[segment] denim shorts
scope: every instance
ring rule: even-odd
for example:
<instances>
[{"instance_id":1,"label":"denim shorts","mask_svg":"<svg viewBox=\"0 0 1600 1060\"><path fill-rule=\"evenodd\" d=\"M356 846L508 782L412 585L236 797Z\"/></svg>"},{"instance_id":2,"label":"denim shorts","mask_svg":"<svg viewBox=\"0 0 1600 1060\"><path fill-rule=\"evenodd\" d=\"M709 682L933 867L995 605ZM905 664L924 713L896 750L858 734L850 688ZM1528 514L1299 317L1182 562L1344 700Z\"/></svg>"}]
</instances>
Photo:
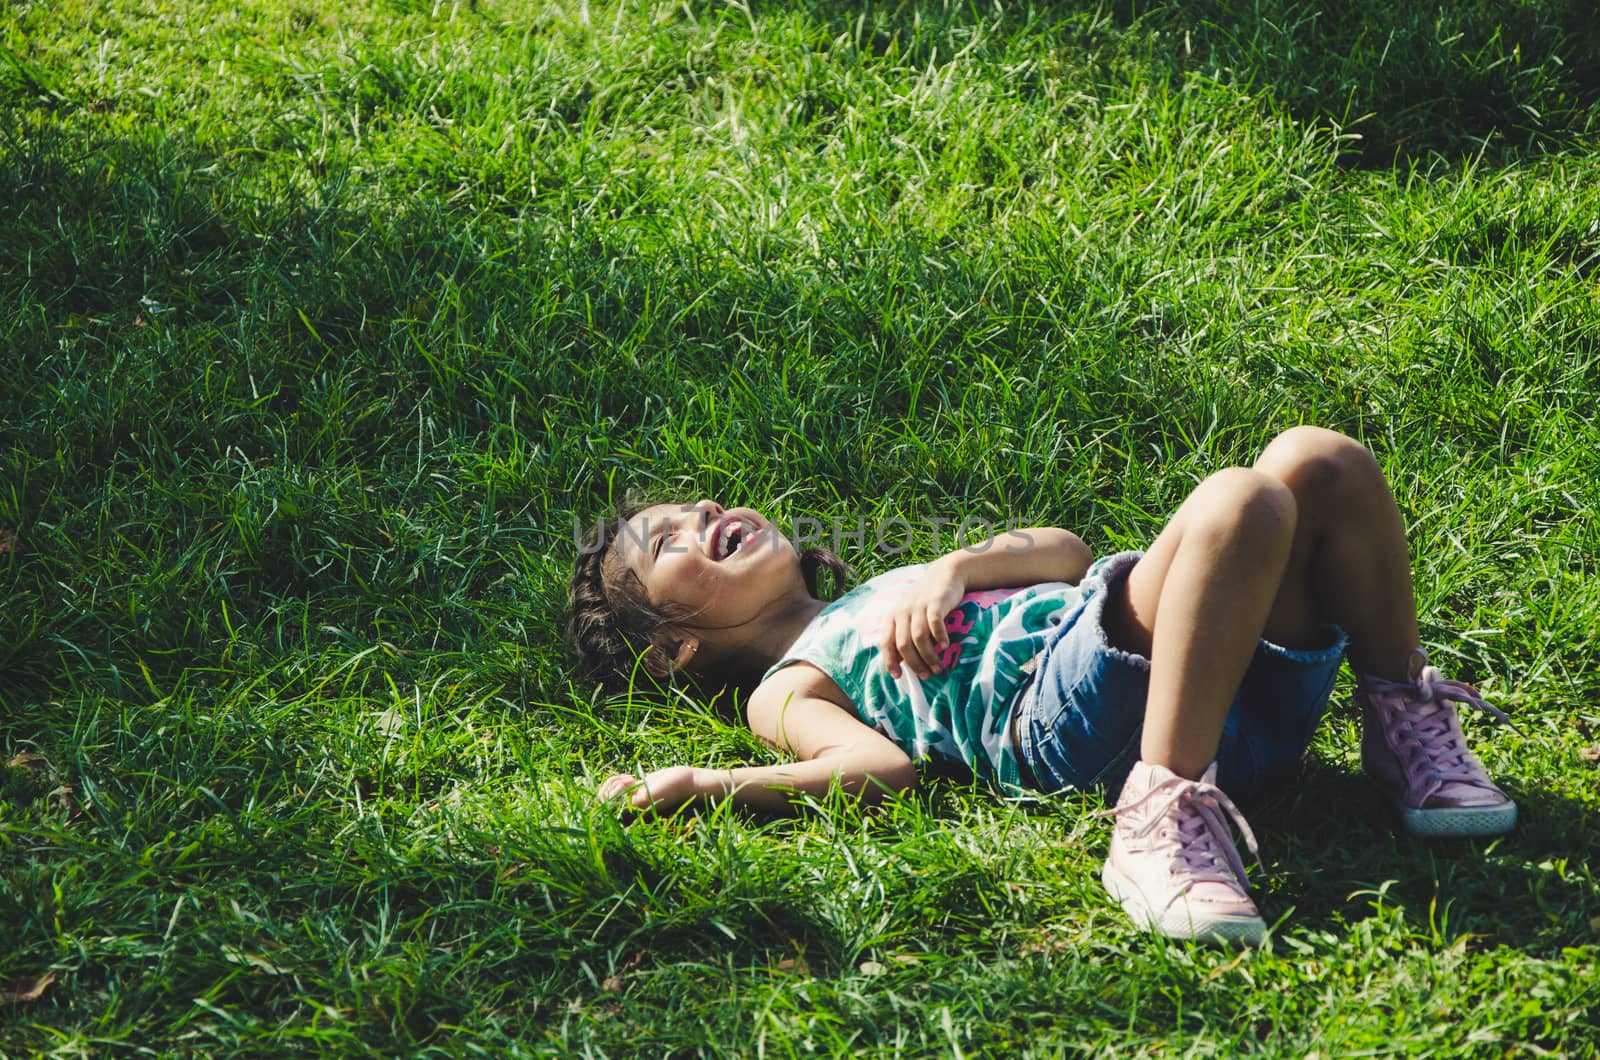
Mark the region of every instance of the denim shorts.
<instances>
[{"instance_id":1,"label":"denim shorts","mask_svg":"<svg viewBox=\"0 0 1600 1060\"><path fill-rule=\"evenodd\" d=\"M1085 599L1062 617L1039 659L1033 681L1016 706L1017 755L1040 792L1101 789L1113 800L1138 757L1148 688L1149 660L1110 645L1103 626L1103 612L1110 588L1128 575L1143 553L1125 552L1098 560L1084 577ZM1217 755L1219 786L1238 802L1250 802L1293 780L1324 710L1348 640L1341 628L1329 625L1326 646L1310 650L1289 649L1261 639L1227 716Z\"/></svg>"}]
</instances>

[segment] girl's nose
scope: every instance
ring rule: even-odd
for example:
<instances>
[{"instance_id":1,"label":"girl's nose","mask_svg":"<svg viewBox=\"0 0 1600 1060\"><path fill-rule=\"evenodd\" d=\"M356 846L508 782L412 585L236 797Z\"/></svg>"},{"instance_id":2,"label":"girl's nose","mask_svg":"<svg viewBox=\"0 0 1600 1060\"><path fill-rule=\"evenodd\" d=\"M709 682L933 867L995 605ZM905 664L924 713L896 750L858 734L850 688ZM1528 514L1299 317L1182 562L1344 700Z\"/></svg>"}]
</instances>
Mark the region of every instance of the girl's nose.
<instances>
[{"instance_id":1,"label":"girl's nose","mask_svg":"<svg viewBox=\"0 0 1600 1060\"><path fill-rule=\"evenodd\" d=\"M696 533L703 532L712 520L722 513L723 509L715 502L707 498L685 505L681 510L687 518Z\"/></svg>"}]
</instances>

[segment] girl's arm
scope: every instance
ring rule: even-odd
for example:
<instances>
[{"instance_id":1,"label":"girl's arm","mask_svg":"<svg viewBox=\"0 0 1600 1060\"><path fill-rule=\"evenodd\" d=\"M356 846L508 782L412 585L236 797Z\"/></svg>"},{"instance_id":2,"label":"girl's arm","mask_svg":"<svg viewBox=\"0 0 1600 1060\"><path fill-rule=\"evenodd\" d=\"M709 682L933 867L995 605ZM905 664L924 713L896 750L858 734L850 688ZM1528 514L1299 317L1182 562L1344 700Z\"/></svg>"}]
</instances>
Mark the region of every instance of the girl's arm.
<instances>
[{"instance_id":1,"label":"girl's arm","mask_svg":"<svg viewBox=\"0 0 1600 1060\"><path fill-rule=\"evenodd\" d=\"M946 566L958 570L964 579L965 591L1018 587L1047 582L1077 582L1084 576L1093 558L1090 550L1076 534L1056 526L1009 530L982 542L952 551L933 562L932 567Z\"/></svg>"},{"instance_id":2,"label":"girl's arm","mask_svg":"<svg viewBox=\"0 0 1600 1060\"><path fill-rule=\"evenodd\" d=\"M668 812L690 803L713 804L729 798L737 805L768 812L786 812L797 795L824 796L834 785L870 803L886 794L910 789L917 782L914 767L904 750L856 717L839 687L810 664L795 664L781 670L752 693L747 709L751 729L765 741L796 756L798 761L786 764L719 769L678 765L653 772L640 779L624 773L611 777L598 790L602 798L626 797L630 807Z\"/></svg>"},{"instance_id":3,"label":"girl's arm","mask_svg":"<svg viewBox=\"0 0 1600 1060\"><path fill-rule=\"evenodd\" d=\"M939 653L950 641L943 620L966 593L987 589L1020 587L1045 582L1077 582L1083 577L1093 557L1089 549L1075 534L1060 528L1043 527L1008 531L986 541L950 552L931 563L915 588L908 592L885 624L880 646L886 666L895 678L901 678L903 662L921 679L940 672Z\"/></svg>"}]
</instances>

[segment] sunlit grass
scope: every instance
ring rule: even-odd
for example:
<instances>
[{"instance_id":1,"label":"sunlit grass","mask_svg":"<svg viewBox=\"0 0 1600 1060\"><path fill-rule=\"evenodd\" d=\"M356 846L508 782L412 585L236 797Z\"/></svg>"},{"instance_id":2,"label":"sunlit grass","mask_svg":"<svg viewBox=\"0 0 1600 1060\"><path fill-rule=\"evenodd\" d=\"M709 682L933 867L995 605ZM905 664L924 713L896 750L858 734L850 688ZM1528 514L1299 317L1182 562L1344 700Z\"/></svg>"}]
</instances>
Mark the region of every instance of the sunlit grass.
<instances>
[{"instance_id":1,"label":"sunlit grass","mask_svg":"<svg viewBox=\"0 0 1600 1060\"><path fill-rule=\"evenodd\" d=\"M1588 1055L1600 1048L1600 896L1596 890L1600 443L1593 412L1600 376L1600 34L1580 2L1312 6L1303 2L990 5L514 3L218 4L70 0L4 6L0 40L0 991L0 1052L666 1054ZM1071 526L1099 553L1146 542L1194 483L1303 421L1354 433L1383 461L1411 527L1425 637L1438 660L1516 715L1517 732L1469 722L1482 755L1523 805L1518 833L1490 844L1402 841L1361 779L1344 685L1297 792L1252 814L1269 870L1257 880L1277 942L1247 957L1152 941L1134 932L1099 888L1106 831L1089 796L1024 807L948 782L869 814L830 801L789 822L717 812L623 826L588 795L612 769L763 760L770 753L718 707L640 694L609 703L574 685L559 636L575 532L631 491L753 504L783 520L1018 519ZM864 574L896 564L869 536L845 555Z\"/></svg>"}]
</instances>

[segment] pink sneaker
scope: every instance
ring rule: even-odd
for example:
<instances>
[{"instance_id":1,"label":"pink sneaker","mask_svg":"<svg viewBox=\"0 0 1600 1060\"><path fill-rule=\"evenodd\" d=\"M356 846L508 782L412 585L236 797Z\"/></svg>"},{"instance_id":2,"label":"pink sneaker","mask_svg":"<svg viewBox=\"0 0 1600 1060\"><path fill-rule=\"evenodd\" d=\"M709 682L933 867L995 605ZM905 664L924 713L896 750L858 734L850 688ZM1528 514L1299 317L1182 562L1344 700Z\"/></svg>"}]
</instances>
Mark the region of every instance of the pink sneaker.
<instances>
[{"instance_id":1,"label":"pink sneaker","mask_svg":"<svg viewBox=\"0 0 1600 1060\"><path fill-rule=\"evenodd\" d=\"M1412 680L1407 683L1391 682L1365 674L1358 677L1358 700L1363 708L1362 766L1400 811L1404 829L1420 836L1491 836L1511 831L1517 820L1517 805L1489 778L1480 760L1468 750L1453 702L1466 703L1509 723L1505 714L1482 699L1472 686L1444 679L1438 668L1427 665L1427 654L1418 647L1411 659Z\"/></svg>"},{"instance_id":2,"label":"pink sneaker","mask_svg":"<svg viewBox=\"0 0 1600 1060\"><path fill-rule=\"evenodd\" d=\"M1110 851L1102 873L1103 883L1135 924L1173 938L1222 943L1258 944L1266 938L1266 925L1248 895L1245 869L1229 833L1227 818L1236 822L1253 855L1257 846L1249 826L1227 795L1214 785L1216 765L1210 766L1200 781L1184 779L1164 767L1142 762L1135 764L1114 809L1102 813L1116 818Z\"/></svg>"}]
</instances>

